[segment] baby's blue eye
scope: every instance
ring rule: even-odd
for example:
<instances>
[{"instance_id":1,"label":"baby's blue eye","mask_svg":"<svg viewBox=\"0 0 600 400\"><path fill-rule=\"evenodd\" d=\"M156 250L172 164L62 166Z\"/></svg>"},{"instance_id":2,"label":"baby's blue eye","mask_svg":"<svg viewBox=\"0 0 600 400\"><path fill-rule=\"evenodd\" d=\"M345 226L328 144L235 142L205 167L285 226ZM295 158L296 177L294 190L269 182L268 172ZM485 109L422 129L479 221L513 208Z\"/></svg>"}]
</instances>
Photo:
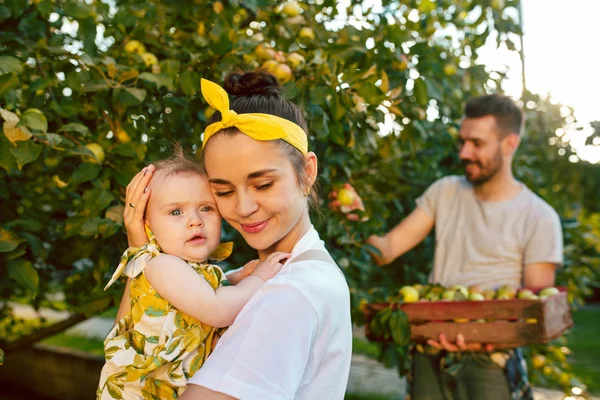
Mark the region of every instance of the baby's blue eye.
<instances>
[{"instance_id":1,"label":"baby's blue eye","mask_svg":"<svg viewBox=\"0 0 600 400\"><path fill-rule=\"evenodd\" d=\"M177 209L170 212L170 214L174 216L180 216L181 214L181 210Z\"/></svg>"},{"instance_id":2,"label":"baby's blue eye","mask_svg":"<svg viewBox=\"0 0 600 400\"><path fill-rule=\"evenodd\" d=\"M202 212L209 212L211 211L211 207L207 206L203 207L199 210Z\"/></svg>"}]
</instances>

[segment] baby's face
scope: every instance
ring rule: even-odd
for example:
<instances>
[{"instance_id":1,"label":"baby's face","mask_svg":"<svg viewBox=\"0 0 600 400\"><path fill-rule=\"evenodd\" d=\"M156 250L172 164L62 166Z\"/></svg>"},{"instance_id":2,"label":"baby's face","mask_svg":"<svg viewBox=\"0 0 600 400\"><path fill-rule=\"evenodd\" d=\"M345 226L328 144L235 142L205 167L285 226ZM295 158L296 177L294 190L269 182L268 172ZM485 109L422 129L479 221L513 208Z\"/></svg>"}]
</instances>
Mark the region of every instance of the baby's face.
<instances>
[{"instance_id":1,"label":"baby's face","mask_svg":"<svg viewBox=\"0 0 600 400\"><path fill-rule=\"evenodd\" d=\"M208 256L216 249L220 242L221 226L221 217L217 210L210 186L206 178L194 173L182 173L163 177L159 170L150 182L151 193L146 214L146 222L154 233L157 241L164 253L176 256L185 260L200 262L207 260Z\"/></svg>"}]
</instances>

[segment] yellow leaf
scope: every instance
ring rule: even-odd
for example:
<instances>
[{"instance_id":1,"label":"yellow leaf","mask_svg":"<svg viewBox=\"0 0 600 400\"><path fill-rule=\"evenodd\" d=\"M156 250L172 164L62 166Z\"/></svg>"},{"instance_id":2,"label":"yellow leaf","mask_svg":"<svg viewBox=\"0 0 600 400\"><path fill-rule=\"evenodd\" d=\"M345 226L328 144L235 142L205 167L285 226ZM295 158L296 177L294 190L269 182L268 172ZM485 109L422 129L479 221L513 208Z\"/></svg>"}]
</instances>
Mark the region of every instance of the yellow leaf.
<instances>
[{"instance_id":1,"label":"yellow leaf","mask_svg":"<svg viewBox=\"0 0 600 400\"><path fill-rule=\"evenodd\" d=\"M137 70L133 69L125 71L124 71L119 74L119 82L121 82L121 83L128 80L136 78L139 76L139 72Z\"/></svg>"},{"instance_id":2,"label":"yellow leaf","mask_svg":"<svg viewBox=\"0 0 600 400\"><path fill-rule=\"evenodd\" d=\"M403 89L400 85L399 87L392 89L389 95L390 100L391 99L394 99L398 97L402 94Z\"/></svg>"},{"instance_id":3,"label":"yellow leaf","mask_svg":"<svg viewBox=\"0 0 600 400\"><path fill-rule=\"evenodd\" d=\"M379 87L379 88L383 93L387 93L389 90L389 80L388 76L386 72L382 70L381 73L381 84Z\"/></svg>"},{"instance_id":4,"label":"yellow leaf","mask_svg":"<svg viewBox=\"0 0 600 400\"><path fill-rule=\"evenodd\" d=\"M402 117L404 116L403 112L398 108L394 106L390 106L392 107L387 107L389 108L387 109L395 115Z\"/></svg>"},{"instance_id":5,"label":"yellow leaf","mask_svg":"<svg viewBox=\"0 0 600 400\"><path fill-rule=\"evenodd\" d=\"M361 79L365 79L375 74L376 72L376 67L374 64L361 78Z\"/></svg>"},{"instance_id":6,"label":"yellow leaf","mask_svg":"<svg viewBox=\"0 0 600 400\"><path fill-rule=\"evenodd\" d=\"M29 139L33 136L28 129L24 126L20 127L15 126L19 123L19 117L15 114L9 111L0 108L0 114L5 121L3 125L4 134L10 142L14 144L17 141L24 141Z\"/></svg>"}]
</instances>

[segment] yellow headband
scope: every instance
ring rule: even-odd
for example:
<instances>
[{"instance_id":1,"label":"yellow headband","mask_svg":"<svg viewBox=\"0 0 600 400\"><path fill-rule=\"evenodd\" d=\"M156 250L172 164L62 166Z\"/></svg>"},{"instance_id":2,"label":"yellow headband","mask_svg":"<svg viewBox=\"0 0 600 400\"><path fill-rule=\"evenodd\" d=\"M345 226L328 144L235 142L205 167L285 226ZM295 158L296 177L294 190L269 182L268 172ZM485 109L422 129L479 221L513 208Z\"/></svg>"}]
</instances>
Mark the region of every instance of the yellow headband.
<instances>
[{"instance_id":1,"label":"yellow headband","mask_svg":"<svg viewBox=\"0 0 600 400\"><path fill-rule=\"evenodd\" d=\"M301 127L293 122L283 118L269 114L257 113L238 114L234 111L229 109L229 99L225 90L217 84L211 81L205 79L201 79L201 88L203 96L210 106L217 110L221 113L222 120L209 125L204 132L203 147L214 134L223 129L233 127L250 137L256 140L265 141L281 139L289 143L306 155L308 151L308 146L307 135Z\"/></svg>"}]
</instances>

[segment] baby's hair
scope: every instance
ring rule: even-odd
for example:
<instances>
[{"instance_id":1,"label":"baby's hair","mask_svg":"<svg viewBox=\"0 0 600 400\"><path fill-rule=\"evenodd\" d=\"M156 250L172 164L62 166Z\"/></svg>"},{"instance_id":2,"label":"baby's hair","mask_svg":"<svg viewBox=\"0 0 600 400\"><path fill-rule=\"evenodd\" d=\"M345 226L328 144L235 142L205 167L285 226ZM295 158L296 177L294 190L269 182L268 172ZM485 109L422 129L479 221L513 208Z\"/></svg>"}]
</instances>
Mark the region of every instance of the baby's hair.
<instances>
[{"instance_id":1,"label":"baby's hair","mask_svg":"<svg viewBox=\"0 0 600 400\"><path fill-rule=\"evenodd\" d=\"M175 143L171 156L165 159L159 160L153 163L156 169L156 172L160 172L163 177L167 177L173 175L181 173L194 173L202 176L206 176L206 172L201 163L186 155L182 147L177 143Z\"/></svg>"}]
</instances>

